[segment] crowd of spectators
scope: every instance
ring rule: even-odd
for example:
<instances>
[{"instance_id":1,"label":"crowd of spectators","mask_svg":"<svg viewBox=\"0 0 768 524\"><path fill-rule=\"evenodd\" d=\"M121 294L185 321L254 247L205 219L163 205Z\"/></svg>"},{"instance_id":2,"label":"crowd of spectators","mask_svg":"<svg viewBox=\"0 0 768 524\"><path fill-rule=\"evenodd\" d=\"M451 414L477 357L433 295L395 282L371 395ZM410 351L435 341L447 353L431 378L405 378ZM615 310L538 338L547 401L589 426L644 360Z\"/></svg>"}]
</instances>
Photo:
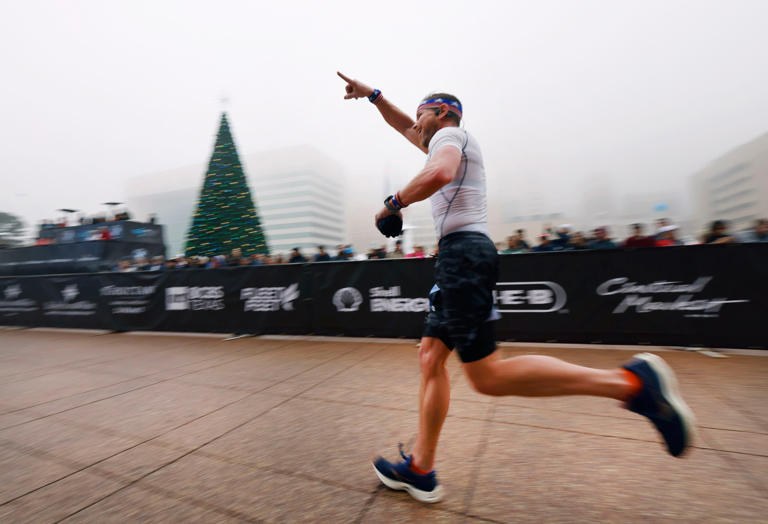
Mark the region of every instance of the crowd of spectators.
<instances>
[{"instance_id":1,"label":"crowd of spectators","mask_svg":"<svg viewBox=\"0 0 768 524\"><path fill-rule=\"evenodd\" d=\"M40 230L52 229L82 225L87 225L128 220L132 219L130 212L126 209L115 213L111 218L104 214L99 214L88 216L80 213L72 224L65 216L56 220L44 219L40 224ZM151 214L148 219L148 223L155 223L156 219L155 215Z\"/></svg>"},{"instance_id":2,"label":"crowd of spectators","mask_svg":"<svg viewBox=\"0 0 768 524\"><path fill-rule=\"evenodd\" d=\"M305 256L299 247L295 248L287 255L279 254L273 255L258 254L244 255L239 247L234 249L227 255L203 256L188 256L180 255L167 259L161 255L147 257L143 250L131 256L123 257L112 270L118 272L152 271L184 269L211 269L225 267L252 266L298 263L399 258L424 258L428 256L433 256L437 253L427 254L422 246L415 246L412 252L405 253L402 247L402 241L397 240L390 252L386 247L371 248L367 254L357 254L351 244L341 244L337 246L333 255L323 246L318 246L316 254Z\"/></svg>"},{"instance_id":3,"label":"crowd of spectators","mask_svg":"<svg viewBox=\"0 0 768 524\"><path fill-rule=\"evenodd\" d=\"M740 242L768 242L768 219L760 219L756 221L753 228L735 234L730 232L727 221L717 219L711 223L710 230L697 241L684 242L679 236L679 228L664 217L656 221L654 233L646 234L644 224L637 223L630 226L629 235L623 240L612 238L607 227L598 227L586 234L580 231L573 231L570 225L564 224L554 229L549 228L540 235L536 244L528 243L524 230L520 229L513 235L507 237L507 246L497 245L500 253L505 254L532 252L549 252L583 250L597 250L648 247L662 247L696 243L713 244Z\"/></svg>"},{"instance_id":4,"label":"crowd of spectators","mask_svg":"<svg viewBox=\"0 0 768 524\"><path fill-rule=\"evenodd\" d=\"M367 254L356 253L352 245L342 244L336 246L334 255L322 245L317 247L317 252L306 256L297 246L288 255L243 254L241 249L235 248L228 255L202 256L187 257L182 255L167 259L162 256L147 257L141 254L122 259L112 270L122 272L191 269L207 269L228 267L335 261L434 257L438 252L427 253L422 246L414 246L413 250L406 253L401 240L397 240L392 249L387 251L386 246L372 247ZM496 244L500 254L586 250L597 250L671 246L684 244L678 237L678 227L664 219L659 219L653 234L645 234L645 225L632 223L625 240L617 240L611 237L607 227L597 227L587 235L580 231L573 231L570 225L565 224L553 230L544 231L538 238L538 243L534 244L528 241L525 231L521 229L507 239L507 247L500 243ZM715 244L737 242L768 242L768 219L761 219L756 221L752 229L735 234L730 233L727 222L719 220L713 222L708 233L703 236L700 243Z\"/></svg>"}]
</instances>

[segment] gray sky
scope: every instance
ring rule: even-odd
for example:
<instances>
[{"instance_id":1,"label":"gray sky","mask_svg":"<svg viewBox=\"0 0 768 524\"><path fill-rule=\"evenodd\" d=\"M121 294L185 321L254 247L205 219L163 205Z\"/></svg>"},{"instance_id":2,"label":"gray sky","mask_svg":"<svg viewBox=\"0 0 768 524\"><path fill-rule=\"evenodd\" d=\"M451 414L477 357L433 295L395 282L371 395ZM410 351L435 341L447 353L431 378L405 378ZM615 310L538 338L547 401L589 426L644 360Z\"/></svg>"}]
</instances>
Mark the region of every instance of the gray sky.
<instances>
[{"instance_id":1,"label":"gray sky","mask_svg":"<svg viewBox=\"0 0 768 524\"><path fill-rule=\"evenodd\" d=\"M459 95L464 105L466 127L481 141L492 194L548 191L555 201L573 199L586 176L609 173L623 193L667 186L684 192L687 176L720 154L768 130L768 1L733 0L458 2L341 2L53 1L2 2L0 21L0 188L0 210L18 213L31 223L55 215L54 208L70 206L96 212L103 201L122 198L124 179L208 160L224 93L228 96L233 131L242 154L295 144L312 144L344 165L352 191L378 207L384 173L403 181L417 172L424 157L381 122L367 101L343 101L343 82L334 75L337 69L381 89L390 99L411 113L421 96L437 88Z\"/></svg>"}]
</instances>

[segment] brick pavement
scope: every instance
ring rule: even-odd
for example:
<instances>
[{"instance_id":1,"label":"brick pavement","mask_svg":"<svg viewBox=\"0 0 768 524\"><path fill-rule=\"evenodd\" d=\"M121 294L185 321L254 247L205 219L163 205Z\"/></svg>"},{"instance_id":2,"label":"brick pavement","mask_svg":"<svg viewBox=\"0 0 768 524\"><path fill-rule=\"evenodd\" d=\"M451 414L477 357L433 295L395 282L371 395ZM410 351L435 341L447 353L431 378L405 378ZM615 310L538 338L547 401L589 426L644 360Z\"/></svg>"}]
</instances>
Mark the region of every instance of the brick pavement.
<instances>
[{"instance_id":1,"label":"brick pavement","mask_svg":"<svg viewBox=\"0 0 768 524\"><path fill-rule=\"evenodd\" d=\"M690 456L681 460L666 455L651 425L608 400L580 397L539 399L482 397L469 389L456 359L451 359L452 402L439 451L438 474L448 493L444 503L422 506L403 493L382 489L371 470L370 459L379 452L394 459L397 442L413 443L419 378L415 347L412 342L246 338L224 342L220 337L2 329L0 333L0 522L241 522L245 521L322 522L757 522L768 518L768 357L737 354L718 360L688 352L662 353L678 373L683 393L700 420L700 436ZM591 366L612 368L632 354L603 348L503 347L505 355L539 352Z\"/></svg>"}]
</instances>

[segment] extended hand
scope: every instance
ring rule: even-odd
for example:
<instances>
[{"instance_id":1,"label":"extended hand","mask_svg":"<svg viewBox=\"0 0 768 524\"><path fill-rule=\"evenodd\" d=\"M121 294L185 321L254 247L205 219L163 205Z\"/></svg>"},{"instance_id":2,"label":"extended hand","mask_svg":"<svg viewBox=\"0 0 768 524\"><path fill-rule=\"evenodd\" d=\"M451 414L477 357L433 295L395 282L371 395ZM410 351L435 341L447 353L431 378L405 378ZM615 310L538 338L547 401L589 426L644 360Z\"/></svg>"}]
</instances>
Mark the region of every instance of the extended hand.
<instances>
[{"instance_id":1,"label":"extended hand","mask_svg":"<svg viewBox=\"0 0 768 524\"><path fill-rule=\"evenodd\" d=\"M383 207L375 216L375 222L377 222L387 216L392 215L398 215L401 219L402 217L402 213L398 211L399 212L393 212L386 207Z\"/></svg>"},{"instance_id":2,"label":"extended hand","mask_svg":"<svg viewBox=\"0 0 768 524\"><path fill-rule=\"evenodd\" d=\"M377 228L384 236L393 238L399 236L403 233L402 229L403 225L402 216L401 212L393 212L385 207L375 216L375 223Z\"/></svg>"},{"instance_id":3,"label":"extended hand","mask_svg":"<svg viewBox=\"0 0 768 524\"><path fill-rule=\"evenodd\" d=\"M336 72L338 76L347 82L346 88L346 94L343 98L348 99L366 97L370 96L374 90L370 87L354 79L351 79L340 72Z\"/></svg>"}]
</instances>

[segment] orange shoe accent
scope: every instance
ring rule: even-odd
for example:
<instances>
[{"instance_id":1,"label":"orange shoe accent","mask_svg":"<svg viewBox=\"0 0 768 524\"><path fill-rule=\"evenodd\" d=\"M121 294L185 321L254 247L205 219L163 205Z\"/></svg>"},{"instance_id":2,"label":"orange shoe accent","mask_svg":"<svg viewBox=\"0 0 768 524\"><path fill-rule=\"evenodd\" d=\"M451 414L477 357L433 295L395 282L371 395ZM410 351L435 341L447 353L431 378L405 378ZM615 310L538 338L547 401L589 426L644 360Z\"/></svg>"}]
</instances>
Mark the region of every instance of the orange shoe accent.
<instances>
[{"instance_id":1,"label":"orange shoe accent","mask_svg":"<svg viewBox=\"0 0 768 524\"><path fill-rule=\"evenodd\" d=\"M630 389L628 393L628 398L631 399L639 394L643 387L643 383L639 376L632 372L626 369L620 369L623 371L628 384Z\"/></svg>"},{"instance_id":2,"label":"orange shoe accent","mask_svg":"<svg viewBox=\"0 0 768 524\"><path fill-rule=\"evenodd\" d=\"M430 471L423 470L415 466L413 462L409 465L410 470L419 475L426 475L430 473Z\"/></svg>"}]
</instances>

